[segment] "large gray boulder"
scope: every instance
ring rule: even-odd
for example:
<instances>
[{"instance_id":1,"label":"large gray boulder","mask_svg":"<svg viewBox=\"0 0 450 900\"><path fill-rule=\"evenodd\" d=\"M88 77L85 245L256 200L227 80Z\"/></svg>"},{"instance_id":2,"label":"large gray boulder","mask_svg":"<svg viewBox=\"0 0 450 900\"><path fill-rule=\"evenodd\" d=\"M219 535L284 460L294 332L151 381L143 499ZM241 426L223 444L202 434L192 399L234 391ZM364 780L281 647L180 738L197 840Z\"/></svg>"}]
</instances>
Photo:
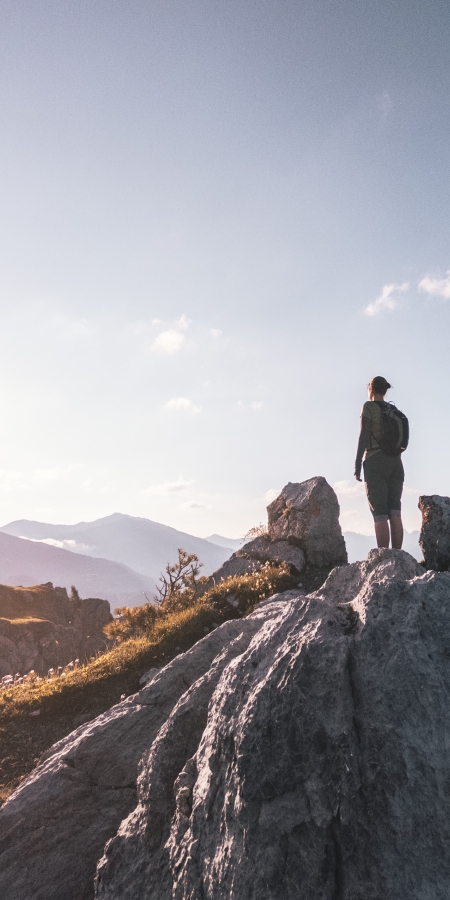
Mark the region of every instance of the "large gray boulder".
<instances>
[{"instance_id":1,"label":"large gray boulder","mask_svg":"<svg viewBox=\"0 0 450 900\"><path fill-rule=\"evenodd\" d=\"M288 483L277 497L268 507L268 530L245 544L231 556L229 560L204 583L201 589L203 593L214 584L218 583L231 575L252 573L267 564L286 563L292 575L300 577L307 568L309 575L306 580L312 583L318 579L311 578L311 570L326 570L318 580L321 584L330 568L347 563L347 552L339 521L339 505L335 492L323 477L316 477L301 483Z\"/></svg>"},{"instance_id":2,"label":"large gray boulder","mask_svg":"<svg viewBox=\"0 0 450 900\"><path fill-rule=\"evenodd\" d=\"M444 572L450 568L450 497L436 495L420 496L418 505L422 513L422 528L420 533L419 542L422 549L426 568Z\"/></svg>"},{"instance_id":3,"label":"large gray boulder","mask_svg":"<svg viewBox=\"0 0 450 900\"><path fill-rule=\"evenodd\" d=\"M88 900L93 897L96 864L108 839L115 835L121 821L137 806L136 785L141 757L146 754L160 731L166 727L173 709L183 695L189 696L190 685L199 685L195 729L192 722L187 726L194 730L178 737L188 742L189 754L195 751L206 717L208 700L224 667L248 646L251 639L264 623L279 615L283 602L262 605L250 618L228 621L200 641L187 653L181 654L161 670L150 673L143 689L98 718L79 728L48 751L35 771L15 792L0 811L0 896L9 900L60 900L62 892L70 900ZM181 770L186 760L182 758L179 765Z\"/></svg>"},{"instance_id":4,"label":"large gray boulder","mask_svg":"<svg viewBox=\"0 0 450 900\"><path fill-rule=\"evenodd\" d=\"M287 540L272 541L268 535L266 536L261 536L247 543L234 554L235 558L244 557L249 560L257 560L261 563L287 563L294 572L299 575L304 570L306 562L305 555L301 549Z\"/></svg>"},{"instance_id":5,"label":"large gray boulder","mask_svg":"<svg viewBox=\"0 0 450 900\"><path fill-rule=\"evenodd\" d=\"M335 568L320 590L306 596L297 589L264 601L250 617L226 623L151 677L144 690L59 743L0 811L0 894L11 900L59 900L62 891L71 900L255 900L447 900L450 890L448 722L450 718L450 573L426 572L404 551L373 550L365 562Z\"/></svg>"},{"instance_id":6,"label":"large gray boulder","mask_svg":"<svg viewBox=\"0 0 450 900\"><path fill-rule=\"evenodd\" d=\"M267 534L250 541L237 551L211 576L199 586L198 592L199 596L207 592L210 588L231 577L258 573L263 566L281 563L286 563L292 576L299 576L305 567L305 557L302 550L285 540L273 542Z\"/></svg>"},{"instance_id":7,"label":"large gray boulder","mask_svg":"<svg viewBox=\"0 0 450 900\"><path fill-rule=\"evenodd\" d=\"M285 540L299 547L304 553L308 566L323 568L347 563L347 553L339 521L339 504L335 493L324 477L316 477L300 483L288 483L277 498L268 506L268 531L272 542Z\"/></svg>"},{"instance_id":8,"label":"large gray boulder","mask_svg":"<svg viewBox=\"0 0 450 900\"><path fill-rule=\"evenodd\" d=\"M198 900L286 900L356 900L425 900L447 900L450 890L449 801L450 760L447 750L450 703L448 660L450 653L450 576L424 572L414 559L401 551L372 551L367 562L334 570L322 590L311 596L291 596L280 617L264 625L246 650L224 669L213 695L197 748L181 769L182 758L190 749L180 736L189 730L188 705L195 723L195 686L179 703L143 761L136 810L124 821L99 863L97 900Z\"/></svg>"}]
</instances>

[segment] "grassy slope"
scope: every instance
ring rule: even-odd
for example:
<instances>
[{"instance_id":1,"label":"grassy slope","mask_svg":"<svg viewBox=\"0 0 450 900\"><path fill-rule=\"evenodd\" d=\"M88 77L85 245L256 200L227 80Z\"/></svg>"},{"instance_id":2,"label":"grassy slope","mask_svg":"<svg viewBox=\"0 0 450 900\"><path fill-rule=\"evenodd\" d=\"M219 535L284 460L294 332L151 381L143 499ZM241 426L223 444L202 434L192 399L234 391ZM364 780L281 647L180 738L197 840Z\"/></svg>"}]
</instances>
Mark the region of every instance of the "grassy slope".
<instances>
[{"instance_id":1,"label":"grassy slope","mask_svg":"<svg viewBox=\"0 0 450 900\"><path fill-rule=\"evenodd\" d=\"M0 615L7 620L29 619L34 618L52 621L56 621L55 614L60 600L54 588L47 585L39 585L31 587L18 587L6 585L0 585Z\"/></svg>"},{"instance_id":2,"label":"grassy slope","mask_svg":"<svg viewBox=\"0 0 450 900\"><path fill-rule=\"evenodd\" d=\"M258 602L276 592L292 587L296 581L274 566L259 574L231 578L210 590L187 610L170 614L157 624L150 637L126 640L92 662L66 676L35 684L23 684L0 692L0 745L2 749L0 765L0 803L4 800L26 775L33 769L42 753L84 721L90 720L120 701L122 694L128 695L138 690L140 677L149 668L162 666L179 653L187 650L208 632L227 619L240 617L251 611ZM234 608L226 599L232 593L239 605Z\"/></svg>"}]
</instances>

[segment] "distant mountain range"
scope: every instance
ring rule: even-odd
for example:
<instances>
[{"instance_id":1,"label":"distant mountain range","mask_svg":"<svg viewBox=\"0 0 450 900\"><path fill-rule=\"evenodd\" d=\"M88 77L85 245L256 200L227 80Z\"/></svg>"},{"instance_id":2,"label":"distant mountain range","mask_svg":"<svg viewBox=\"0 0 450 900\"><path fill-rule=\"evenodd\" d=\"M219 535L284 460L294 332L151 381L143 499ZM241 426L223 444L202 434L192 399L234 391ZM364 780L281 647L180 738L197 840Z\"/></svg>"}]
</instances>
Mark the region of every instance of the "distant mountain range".
<instances>
[{"instance_id":1,"label":"distant mountain range","mask_svg":"<svg viewBox=\"0 0 450 900\"><path fill-rule=\"evenodd\" d=\"M69 589L74 583L82 596L98 596L109 600L113 607L121 604L136 605L145 602L144 592L153 594L157 580L167 564L176 561L179 547L198 555L203 565L201 573L207 575L218 569L230 555L230 549L146 519L117 513L91 522L81 522L74 525L55 525L27 520L17 520L0 528L0 539L10 535L8 547L0 542L0 583L29 585L49 581Z\"/></svg>"},{"instance_id":2,"label":"distant mountain range","mask_svg":"<svg viewBox=\"0 0 450 900\"><path fill-rule=\"evenodd\" d=\"M49 582L70 589L73 583L82 597L98 597L109 600L112 609L119 605L140 605L155 592L155 584L168 563L175 562L179 547L197 555L203 564L202 574L209 575L220 567L226 559L244 543L243 539L234 539L214 534L205 539L199 538L147 519L116 513L110 516L90 522L81 522L74 525L55 525L27 520L17 520L0 528L0 584L29 586ZM375 544L375 538L352 532L344 532L350 562L364 559ZM420 560L422 556L418 541L419 532L405 533L404 549Z\"/></svg>"},{"instance_id":3,"label":"distant mountain range","mask_svg":"<svg viewBox=\"0 0 450 900\"><path fill-rule=\"evenodd\" d=\"M245 542L245 538L237 539L227 538L221 535L217 534L213 534L205 538L205 540L219 546L230 549L234 552L240 548Z\"/></svg>"},{"instance_id":4,"label":"distant mountain range","mask_svg":"<svg viewBox=\"0 0 450 900\"><path fill-rule=\"evenodd\" d=\"M349 531L343 532L346 543L349 560L350 563L358 561L366 558L369 551L376 546L375 536L369 536ZM411 533L405 532L404 536L403 549L408 552L420 561L423 556L421 549L418 542L420 531L415 531ZM234 552L240 548L244 543L244 539L231 539L214 533L206 538L209 542L228 548Z\"/></svg>"},{"instance_id":5,"label":"distant mountain range","mask_svg":"<svg viewBox=\"0 0 450 900\"><path fill-rule=\"evenodd\" d=\"M25 587L50 582L56 586L65 587L70 594L71 585L75 585L81 597L86 598L93 597L109 600L112 610L121 605L138 605L145 602L145 594L154 593L155 582L150 577L137 573L123 564L105 559L86 556L36 541L26 540L0 532L0 584L16 586L21 585Z\"/></svg>"},{"instance_id":6,"label":"distant mountain range","mask_svg":"<svg viewBox=\"0 0 450 900\"><path fill-rule=\"evenodd\" d=\"M349 561L350 563L365 559L369 551L376 546L375 536L369 536L349 531L344 533ZM420 531L415 531L410 533L406 532L404 534L403 549L412 555L419 561L424 557L418 542Z\"/></svg>"}]
</instances>

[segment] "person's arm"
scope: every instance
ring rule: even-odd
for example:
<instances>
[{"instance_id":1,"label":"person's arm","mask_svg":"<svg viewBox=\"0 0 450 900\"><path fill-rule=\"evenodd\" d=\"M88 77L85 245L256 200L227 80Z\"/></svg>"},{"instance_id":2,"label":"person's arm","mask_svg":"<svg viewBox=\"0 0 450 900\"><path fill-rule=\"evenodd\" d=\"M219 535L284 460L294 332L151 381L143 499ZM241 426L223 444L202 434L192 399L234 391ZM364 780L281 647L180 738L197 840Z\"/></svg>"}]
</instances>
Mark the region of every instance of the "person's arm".
<instances>
[{"instance_id":1,"label":"person's arm","mask_svg":"<svg viewBox=\"0 0 450 900\"><path fill-rule=\"evenodd\" d=\"M361 472L362 460L365 450L369 448L370 444L371 426L371 421L367 416L361 415L361 426L355 464L355 476L360 482L361 478Z\"/></svg>"}]
</instances>

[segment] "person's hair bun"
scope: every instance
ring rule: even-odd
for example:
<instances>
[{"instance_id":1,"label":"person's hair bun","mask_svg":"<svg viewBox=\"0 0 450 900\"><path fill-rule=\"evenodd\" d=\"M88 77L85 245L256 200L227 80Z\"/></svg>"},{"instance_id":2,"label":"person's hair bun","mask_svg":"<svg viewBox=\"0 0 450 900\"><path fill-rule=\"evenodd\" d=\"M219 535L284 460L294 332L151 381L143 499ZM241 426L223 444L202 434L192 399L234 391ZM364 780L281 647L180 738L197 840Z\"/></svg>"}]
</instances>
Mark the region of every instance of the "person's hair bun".
<instances>
[{"instance_id":1,"label":"person's hair bun","mask_svg":"<svg viewBox=\"0 0 450 900\"><path fill-rule=\"evenodd\" d=\"M381 394L383 397L389 388L393 387L389 383L384 377L380 376L376 376L369 382L368 387L371 392L375 394Z\"/></svg>"}]
</instances>

